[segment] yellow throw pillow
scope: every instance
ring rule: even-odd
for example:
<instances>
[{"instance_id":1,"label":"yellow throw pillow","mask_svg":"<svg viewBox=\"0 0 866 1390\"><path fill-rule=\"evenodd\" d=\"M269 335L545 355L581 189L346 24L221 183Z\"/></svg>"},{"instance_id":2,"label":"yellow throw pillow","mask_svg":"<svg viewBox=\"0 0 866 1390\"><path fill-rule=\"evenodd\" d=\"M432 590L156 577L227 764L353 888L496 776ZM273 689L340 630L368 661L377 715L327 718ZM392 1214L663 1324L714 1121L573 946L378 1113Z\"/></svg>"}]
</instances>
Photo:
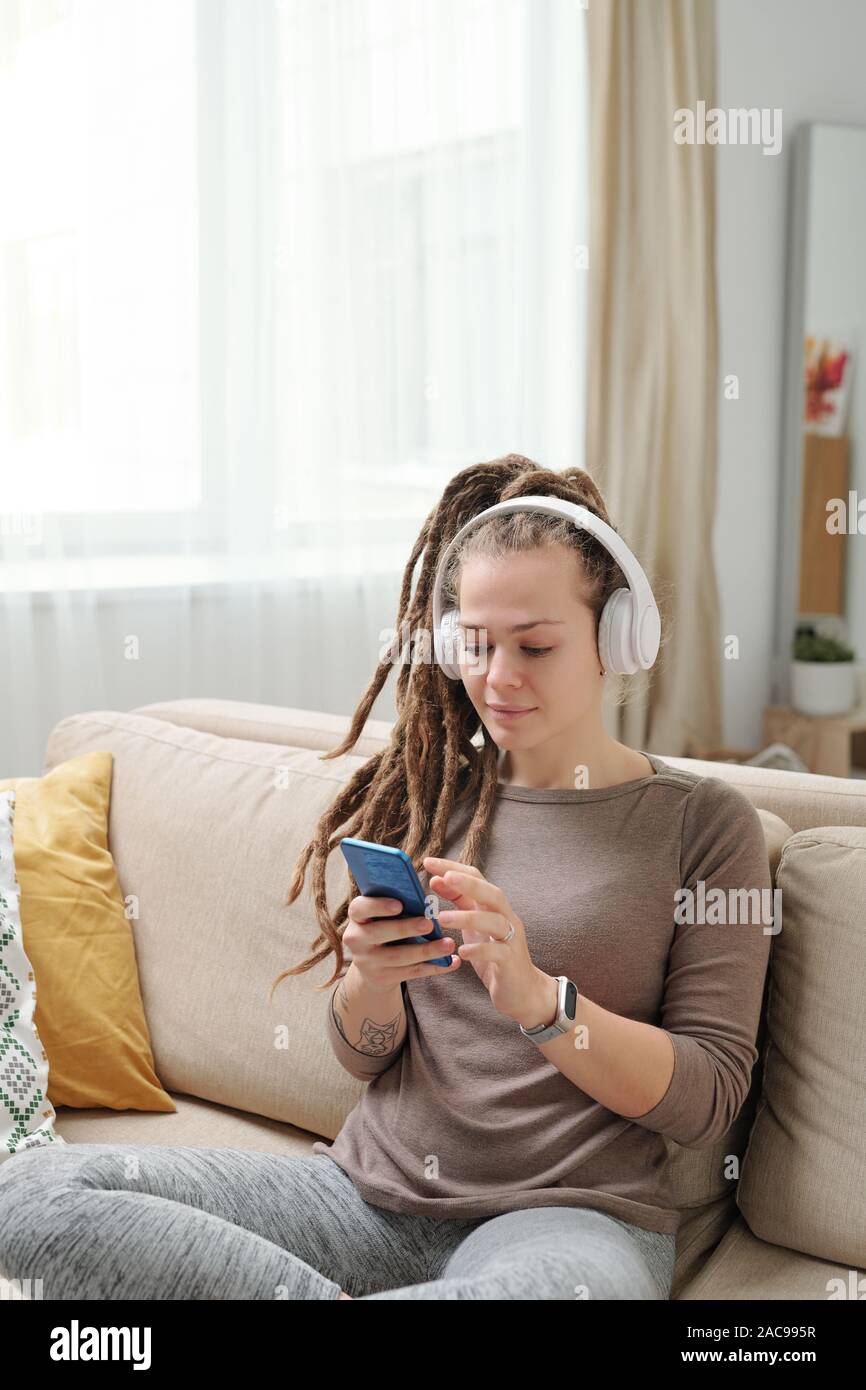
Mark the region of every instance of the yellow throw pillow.
<instances>
[{"instance_id":1,"label":"yellow throw pillow","mask_svg":"<svg viewBox=\"0 0 866 1390\"><path fill-rule=\"evenodd\" d=\"M0 780L0 790L15 790L14 857L20 891L20 913L24 947L35 974L36 993L35 1026L48 1058L48 1099L56 1106L175 1112L177 1108L156 1074L140 988L132 927L127 917L113 859L108 847L108 817L113 759L110 751L96 751L66 760L43 777Z\"/></svg>"}]
</instances>

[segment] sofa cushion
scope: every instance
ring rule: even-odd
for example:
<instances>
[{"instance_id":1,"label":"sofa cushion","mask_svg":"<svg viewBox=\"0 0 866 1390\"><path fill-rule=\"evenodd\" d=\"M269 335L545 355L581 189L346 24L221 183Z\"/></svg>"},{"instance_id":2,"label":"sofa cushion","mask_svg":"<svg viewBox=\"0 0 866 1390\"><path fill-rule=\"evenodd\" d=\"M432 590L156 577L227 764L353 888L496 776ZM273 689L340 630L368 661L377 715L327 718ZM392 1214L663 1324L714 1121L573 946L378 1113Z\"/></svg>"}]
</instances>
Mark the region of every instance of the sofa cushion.
<instances>
[{"instance_id":1,"label":"sofa cushion","mask_svg":"<svg viewBox=\"0 0 866 1390\"><path fill-rule=\"evenodd\" d=\"M866 1267L866 1224L862 1219L866 1174L866 1143L864 1137L864 1078L866 1074L866 831L858 827L829 827L801 831L786 840L776 878L782 893L782 930L774 941L763 1090L740 1179L737 1204L755 1235L766 1241L857 1268Z\"/></svg>"},{"instance_id":2,"label":"sofa cushion","mask_svg":"<svg viewBox=\"0 0 866 1390\"><path fill-rule=\"evenodd\" d=\"M141 1144L248 1149L290 1155L311 1156L313 1143L319 1136L287 1124L175 1092L171 1098L176 1108L172 1114L151 1114L134 1111L115 1113L100 1109L69 1109L61 1106L57 1112L56 1131L69 1143Z\"/></svg>"},{"instance_id":3,"label":"sofa cushion","mask_svg":"<svg viewBox=\"0 0 866 1390\"><path fill-rule=\"evenodd\" d=\"M794 1252L787 1248L758 1239L741 1216L731 1224L717 1248L693 1278L681 1278L679 1257L671 1294L673 1300L728 1301L775 1301L786 1304L790 1301L841 1301L862 1299L866 1271Z\"/></svg>"},{"instance_id":4,"label":"sofa cushion","mask_svg":"<svg viewBox=\"0 0 866 1390\"><path fill-rule=\"evenodd\" d=\"M20 886L16 874L13 835L14 831L16 794L13 789L0 792L0 1162L23 1150L63 1141L55 1131L55 1109L47 1097L48 1057L34 1022L36 996L35 973L24 946L20 914Z\"/></svg>"},{"instance_id":5,"label":"sofa cushion","mask_svg":"<svg viewBox=\"0 0 866 1390\"><path fill-rule=\"evenodd\" d=\"M139 976L156 1068L166 1088L288 1123L333 1139L364 1087L340 1067L325 1041L331 963L324 962L306 974L282 980L269 1001L270 987L280 971L305 959L319 930L308 892L288 906L285 901L295 862L321 814L362 759L353 754L323 763L315 751L222 737L140 715L108 711L74 715L54 726L46 751L47 769L79 754L99 749L114 760L108 839L123 893L137 897L139 916L135 931ZM327 876L329 903L337 904L349 887L342 855L331 855Z\"/></svg>"},{"instance_id":6,"label":"sofa cushion","mask_svg":"<svg viewBox=\"0 0 866 1390\"><path fill-rule=\"evenodd\" d=\"M107 840L113 762L109 751L90 751L64 759L42 778L21 777L0 783L0 790L14 789L16 796L14 842L23 942L36 978L35 1025L48 1059L47 1096L54 1105L171 1111L172 1103L155 1071L138 976L134 937Z\"/></svg>"},{"instance_id":7,"label":"sofa cushion","mask_svg":"<svg viewBox=\"0 0 866 1390\"><path fill-rule=\"evenodd\" d=\"M325 751L335 747L344 737L350 724L346 717L325 712L216 698L197 697L152 703L138 707L132 711L182 726L237 739ZM390 722L368 718L352 753L366 759L387 745L391 728Z\"/></svg>"}]
</instances>

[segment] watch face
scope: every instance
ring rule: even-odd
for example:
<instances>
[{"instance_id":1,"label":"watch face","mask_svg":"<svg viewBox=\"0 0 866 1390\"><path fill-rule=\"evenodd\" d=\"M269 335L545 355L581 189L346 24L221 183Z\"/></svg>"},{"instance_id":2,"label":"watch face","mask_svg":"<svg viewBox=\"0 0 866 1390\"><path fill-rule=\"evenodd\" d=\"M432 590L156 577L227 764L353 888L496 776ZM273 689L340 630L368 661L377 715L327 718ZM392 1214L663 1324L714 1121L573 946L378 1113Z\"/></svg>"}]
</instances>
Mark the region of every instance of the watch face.
<instances>
[{"instance_id":1,"label":"watch face","mask_svg":"<svg viewBox=\"0 0 866 1390\"><path fill-rule=\"evenodd\" d=\"M564 1009L569 1018L573 1020L576 1014L577 990L573 982L569 980L566 985L564 1005Z\"/></svg>"}]
</instances>

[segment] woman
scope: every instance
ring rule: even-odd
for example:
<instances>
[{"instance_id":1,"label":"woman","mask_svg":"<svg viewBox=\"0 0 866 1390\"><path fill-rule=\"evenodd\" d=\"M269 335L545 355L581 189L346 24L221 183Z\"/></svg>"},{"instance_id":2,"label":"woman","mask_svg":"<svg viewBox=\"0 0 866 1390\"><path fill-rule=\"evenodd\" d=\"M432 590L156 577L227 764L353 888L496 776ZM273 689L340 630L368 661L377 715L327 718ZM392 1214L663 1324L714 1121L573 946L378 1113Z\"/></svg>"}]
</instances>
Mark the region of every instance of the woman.
<instances>
[{"instance_id":1,"label":"woman","mask_svg":"<svg viewBox=\"0 0 866 1390\"><path fill-rule=\"evenodd\" d=\"M566 518L530 510L485 518L458 540L442 583L450 606L459 609L459 680L430 658L434 576L449 544L465 523L497 502L544 494L580 504L608 522L603 500L587 473L552 473L518 455L458 473L425 523L406 566L397 625L423 648L400 665L396 718L388 748L367 761L343 787L299 859L287 901L297 899L311 858L313 897L321 932L308 959L277 976L299 975L334 954L329 1040L344 1068L371 1083L331 1146L318 1140L304 1157L231 1150L91 1145L33 1151L0 1168L1 1272L44 1277L45 1297L373 1299L663 1299L670 1296L679 1215L672 1200L666 1139L693 1146L712 1144L727 1132L748 1092L770 943L760 926L698 921L678 909L680 891L770 889L769 867L759 817L747 799L724 782L683 772L609 737L600 714L606 673L599 661L599 619L611 595L627 581L607 548ZM332 918L326 900L324 867L343 834L403 847L427 880L446 939L394 945L430 929L424 918L387 920L400 905L381 898L347 897ZM332 758L353 747L398 652L391 646ZM37 1210L50 1198L52 1231L63 1225L56 1272L37 1249ZM410 598L414 568L424 554L418 585Z\"/></svg>"}]
</instances>

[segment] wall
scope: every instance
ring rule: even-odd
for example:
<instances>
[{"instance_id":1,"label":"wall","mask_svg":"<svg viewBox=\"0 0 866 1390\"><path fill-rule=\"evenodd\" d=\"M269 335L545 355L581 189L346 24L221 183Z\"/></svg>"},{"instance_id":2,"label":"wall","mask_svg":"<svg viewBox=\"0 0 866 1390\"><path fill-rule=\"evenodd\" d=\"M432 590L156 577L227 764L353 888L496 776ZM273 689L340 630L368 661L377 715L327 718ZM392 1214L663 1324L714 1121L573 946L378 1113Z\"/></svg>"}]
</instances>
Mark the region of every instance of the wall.
<instances>
[{"instance_id":1,"label":"wall","mask_svg":"<svg viewBox=\"0 0 866 1390\"><path fill-rule=\"evenodd\" d=\"M866 51L866 4L861 0L760 0L717 0L718 80L714 103L725 110L737 107L782 108L783 146L778 156L765 156L757 146L718 146L717 266L720 313L720 373L739 376L740 400L720 403L717 521L713 539L721 593L722 631L740 638L740 660L723 663L724 743L757 747L761 742L761 716L770 694L777 556L776 516L783 416L785 290L788 195L793 128L800 121L866 122L866 87L863 56Z\"/></svg>"}]
</instances>

